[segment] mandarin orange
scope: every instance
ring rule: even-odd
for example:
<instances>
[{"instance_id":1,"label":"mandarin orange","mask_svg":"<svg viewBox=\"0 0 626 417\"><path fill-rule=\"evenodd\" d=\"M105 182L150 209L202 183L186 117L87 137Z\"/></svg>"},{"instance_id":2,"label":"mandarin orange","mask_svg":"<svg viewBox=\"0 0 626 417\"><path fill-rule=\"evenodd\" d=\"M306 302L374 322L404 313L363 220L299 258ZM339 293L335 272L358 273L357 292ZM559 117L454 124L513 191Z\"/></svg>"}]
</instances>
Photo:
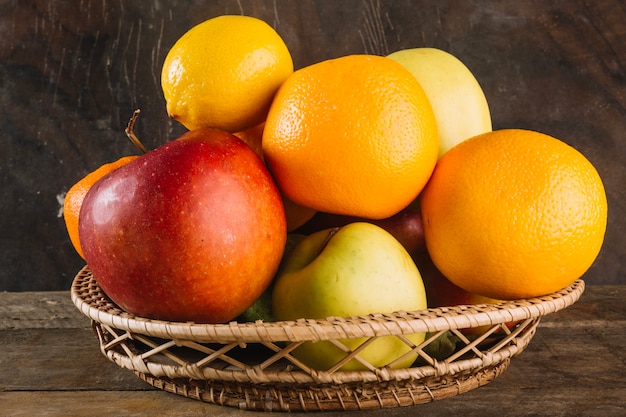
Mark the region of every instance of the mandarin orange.
<instances>
[{"instance_id":1,"label":"mandarin orange","mask_svg":"<svg viewBox=\"0 0 626 417\"><path fill-rule=\"evenodd\" d=\"M285 212L287 223L287 231L289 232L293 231L303 225L314 216L317 211L311 208L299 205L290 200L281 192L281 196ZM264 159L262 149L262 138L265 122L240 132L235 133L235 135L248 144L263 161Z\"/></svg>"},{"instance_id":2,"label":"mandarin orange","mask_svg":"<svg viewBox=\"0 0 626 417\"><path fill-rule=\"evenodd\" d=\"M85 196L89 190L96 182L107 174L122 166L123 166L139 157L137 154L120 158L116 161L102 165L97 169L88 174L72 186L65 195L63 207L63 215L70 240L78 254L84 259L83 251L80 244L78 230L78 225L80 209Z\"/></svg>"},{"instance_id":3,"label":"mandarin orange","mask_svg":"<svg viewBox=\"0 0 626 417\"><path fill-rule=\"evenodd\" d=\"M252 127L239 132L233 134L244 141L247 145L251 147L258 156L263 160L262 145L262 136L265 124L265 121Z\"/></svg>"}]
</instances>

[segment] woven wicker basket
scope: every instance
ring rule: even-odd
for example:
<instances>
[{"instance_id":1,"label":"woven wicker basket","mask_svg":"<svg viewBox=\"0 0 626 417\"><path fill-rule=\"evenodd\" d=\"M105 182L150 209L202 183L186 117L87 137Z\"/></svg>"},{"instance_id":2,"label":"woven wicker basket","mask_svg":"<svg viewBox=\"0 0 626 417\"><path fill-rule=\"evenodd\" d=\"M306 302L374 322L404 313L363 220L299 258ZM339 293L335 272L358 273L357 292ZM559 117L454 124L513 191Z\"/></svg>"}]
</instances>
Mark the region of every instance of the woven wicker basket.
<instances>
[{"instance_id":1,"label":"woven wicker basket","mask_svg":"<svg viewBox=\"0 0 626 417\"><path fill-rule=\"evenodd\" d=\"M495 304L472 305L346 318L330 318L323 320L299 320L294 322L206 324L167 322L136 317L121 310L99 288L88 268L84 267L75 277L71 291L72 299L78 309L90 319L104 355L119 366L132 371L143 380L160 389L202 401L244 409L274 411L311 411L376 409L413 405L455 396L489 383L506 370L512 358L524 350L534 335L541 317L562 309L576 302L584 291L584 282L579 280L563 290L547 296ZM407 369L376 368L366 363L369 369L365 371L315 371L300 362L289 353L303 341L329 340L341 346L340 339L362 337L372 340L390 334L408 343L419 356L413 366ZM444 333L453 336L457 347L447 357L438 359L429 353L428 346ZM427 339L416 347L402 335L426 331ZM464 329L479 328L481 333L470 337ZM358 351L349 353L346 359L359 358Z\"/></svg>"}]
</instances>

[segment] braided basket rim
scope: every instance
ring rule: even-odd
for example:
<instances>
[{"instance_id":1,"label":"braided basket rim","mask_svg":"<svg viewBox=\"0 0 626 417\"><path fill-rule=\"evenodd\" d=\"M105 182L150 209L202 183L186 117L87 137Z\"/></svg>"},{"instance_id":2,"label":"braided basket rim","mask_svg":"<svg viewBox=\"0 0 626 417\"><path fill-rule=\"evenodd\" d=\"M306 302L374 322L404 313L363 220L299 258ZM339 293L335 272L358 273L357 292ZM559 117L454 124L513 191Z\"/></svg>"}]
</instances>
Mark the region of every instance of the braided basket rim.
<instances>
[{"instance_id":1,"label":"braided basket rim","mask_svg":"<svg viewBox=\"0 0 626 417\"><path fill-rule=\"evenodd\" d=\"M512 359L523 352L533 337L542 316L556 312L576 302L584 292L585 284L581 279L561 290L545 296L493 304L467 305L343 318L333 317L320 320L308 320L211 324L171 322L138 317L121 310L100 288L86 265L75 276L71 290L71 298L78 309L92 321L92 328L98 337L101 353L120 367L133 372L140 378L156 388L205 402L249 410L266 411L318 411L380 409L421 404L461 394L489 383L506 370ZM419 345L411 345L412 350L424 358L425 362L416 362L408 368L369 365L367 370L344 371L336 367L327 371L318 371L298 361L290 353L300 342L328 340L332 342L342 338L393 336L403 339L405 335L419 332L432 333ZM422 350L441 333L449 331L462 338L454 352L444 358L434 358ZM479 338L471 339L462 336L462 330L491 325L487 331L481 329ZM230 355L237 347L253 353L250 360ZM260 361L254 354L257 347L269 348ZM185 356L190 349L194 352L194 356Z\"/></svg>"},{"instance_id":2,"label":"braided basket rim","mask_svg":"<svg viewBox=\"0 0 626 417\"><path fill-rule=\"evenodd\" d=\"M124 311L111 301L100 288L86 264L76 275L71 287L71 298L76 307L93 321L122 330L161 338L223 343L241 342L318 341L331 339L396 335L402 335L424 332L436 332L445 330L464 329L537 318L559 311L575 303L584 292L585 282L579 279L563 289L548 295L493 304L461 305L449 307L432 308L416 311L401 311L385 314L378 313L364 316L342 317L331 317L324 319L302 319L294 321L256 322L232 322L221 324L208 324L189 322L173 322L139 317Z\"/></svg>"}]
</instances>

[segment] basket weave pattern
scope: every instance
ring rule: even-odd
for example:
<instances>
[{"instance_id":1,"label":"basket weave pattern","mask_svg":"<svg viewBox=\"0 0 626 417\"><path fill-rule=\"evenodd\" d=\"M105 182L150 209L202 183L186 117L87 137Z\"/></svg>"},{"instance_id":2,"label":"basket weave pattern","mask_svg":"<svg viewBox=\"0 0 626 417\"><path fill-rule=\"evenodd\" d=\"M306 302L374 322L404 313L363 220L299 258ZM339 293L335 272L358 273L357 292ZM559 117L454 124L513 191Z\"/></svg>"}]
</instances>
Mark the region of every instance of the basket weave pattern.
<instances>
[{"instance_id":1,"label":"basket weave pattern","mask_svg":"<svg viewBox=\"0 0 626 417\"><path fill-rule=\"evenodd\" d=\"M121 367L132 371L145 381L160 389L203 401L245 409L275 411L305 411L350 410L396 407L428 402L454 396L489 383L507 369L511 359L523 351L534 335L541 317L567 307L577 301L584 290L584 283L580 280L559 292L544 297L497 304L446 307L420 311L318 320L299 320L290 322L206 324L168 322L137 317L123 311L102 292L86 266L76 275L71 291L72 299L79 310L91 319L103 355ZM359 351L373 341L382 336L398 337L420 356L413 366L406 369L373 366L359 356ZM326 372L311 369L290 354L304 341L330 341L346 351L346 357ZM444 358L429 354L428 346L447 331L455 338L457 348ZM367 369L362 371L339 371L339 366L352 359L360 361ZM367 341L354 351L350 351L340 339L363 338ZM424 332L428 335L422 344L415 345L404 336ZM482 327L479 334L468 337L463 329Z\"/></svg>"}]
</instances>

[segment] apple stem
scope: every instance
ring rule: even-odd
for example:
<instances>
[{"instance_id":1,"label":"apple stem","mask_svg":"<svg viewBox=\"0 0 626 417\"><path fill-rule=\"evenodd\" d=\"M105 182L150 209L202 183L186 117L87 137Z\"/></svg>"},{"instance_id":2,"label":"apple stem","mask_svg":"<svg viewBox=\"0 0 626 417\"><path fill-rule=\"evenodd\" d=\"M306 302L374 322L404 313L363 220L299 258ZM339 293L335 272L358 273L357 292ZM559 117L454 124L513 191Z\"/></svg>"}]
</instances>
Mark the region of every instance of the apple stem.
<instances>
[{"instance_id":1,"label":"apple stem","mask_svg":"<svg viewBox=\"0 0 626 417\"><path fill-rule=\"evenodd\" d=\"M330 229L328 234L322 245L321 244L320 248L318 252L318 256L323 251L328 244L329 242L332 238L340 229L340 227L335 227L331 229Z\"/></svg>"},{"instance_id":2,"label":"apple stem","mask_svg":"<svg viewBox=\"0 0 626 417\"><path fill-rule=\"evenodd\" d=\"M136 109L133 113L125 130L126 135L137 148L144 154L148 152L145 147L134 133L133 131L135 123L140 113L140 109Z\"/></svg>"}]
</instances>

